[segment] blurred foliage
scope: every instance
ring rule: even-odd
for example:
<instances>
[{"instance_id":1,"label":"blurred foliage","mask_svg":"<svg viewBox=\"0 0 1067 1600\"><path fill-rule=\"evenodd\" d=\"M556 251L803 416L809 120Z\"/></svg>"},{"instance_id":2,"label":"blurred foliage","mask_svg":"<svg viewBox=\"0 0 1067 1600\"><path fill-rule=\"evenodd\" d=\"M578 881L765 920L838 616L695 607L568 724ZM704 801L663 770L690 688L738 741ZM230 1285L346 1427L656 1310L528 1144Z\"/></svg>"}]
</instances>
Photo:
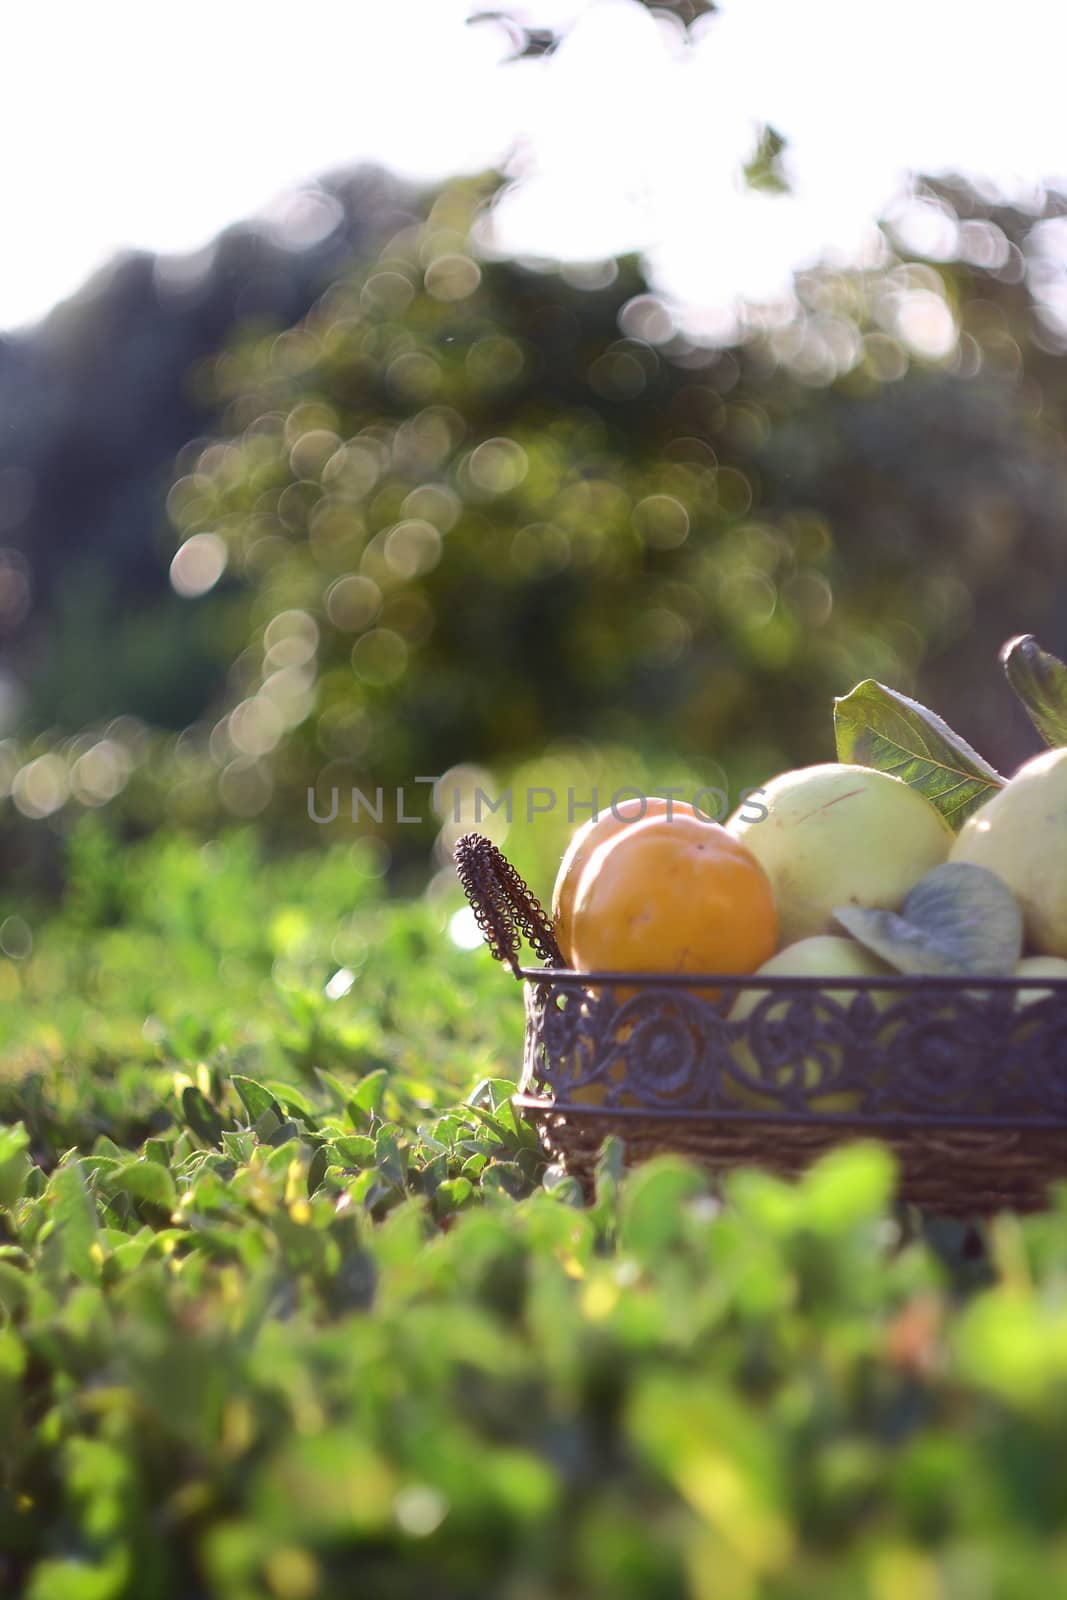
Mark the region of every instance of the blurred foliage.
<instances>
[{"instance_id":1,"label":"blurred foliage","mask_svg":"<svg viewBox=\"0 0 1067 1600\"><path fill-rule=\"evenodd\" d=\"M544 1163L507 1102L522 1035L520 991L483 951L461 952L444 936L446 905L386 901L367 845L271 864L246 831L205 846L176 836L123 852L93 819L75 831L64 906L45 917L23 907L0 923L0 1107L0 1586L29 1600L336 1600L354 1594L472 1600L781 1600L1058 1595L1067 1584L1062 1515L1067 1409L1065 1197L1045 1216L992 1223L982 1272L954 1263L954 1224L923 1232L892 1209L889 1158L872 1146L839 1150L794 1187L750 1171L727 1182L724 1205L697 1168L663 1157L624 1177L617 1144L606 1146L588 1204L565 1175Z\"/></svg>"},{"instance_id":2,"label":"blurred foliage","mask_svg":"<svg viewBox=\"0 0 1067 1600\"><path fill-rule=\"evenodd\" d=\"M790 185L783 160L787 147L787 140L772 125L764 125L759 130L754 151L744 165L742 173L745 182L750 189L769 194L781 194L789 191Z\"/></svg>"},{"instance_id":3,"label":"blurred foliage","mask_svg":"<svg viewBox=\"0 0 1067 1600\"><path fill-rule=\"evenodd\" d=\"M462 784L572 786L581 805L594 784L722 786L731 797L782 768L832 756L831 698L872 676L933 706L997 766L1008 771L1033 749L1032 729L988 664L1007 635L1035 631L1055 653L1067 653L1067 585L1063 259L1067 201L1054 189L1011 204L960 180L924 181L891 209L865 265L803 272L790 305L740 308L737 325L685 329L631 260L550 268L492 258L484 221L500 186L495 176L453 184L419 207L363 184L368 230L403 221L371 258L345 271L344 229L302 288L329 265L327 288L291 327L253 325L195 367L190 388L215 426L180 449L166 506L181 543L147 549L145 516L121 524L123 542L142 541L145 587L110 536L87 529L84 556L70 564L47 521L27 523L25 551L58 576L29 620L22 663L39 699L15 738L0 744L0 792L11 793L3 844L9 872L58 881L57 843L81 808L107 806L135 833L169 822L210 833L228 818L261 817L280 843L352 835L351 792L385 796L378 833L400 864L420 862L436 836L439 866L460 816L434 813L415 779L447 774ZM559 808L545 829L512 829L507 844L542 886L567 821ZM19 616L23 549L0 550L0 604ZM123 348L118 297L86 371L98 379L107 342ZM75 306L46 335L54 344L68 314L82 344L93 318ZM176 739L160 730L195 707L204 710ZM144 387L143 361L125 395L126 416ZM99 450L100 483L114 482L119 464ZM782 151L766 140L757 154L772 173ZM143 324L144 362L165 325ZM418 825L398 821L397 786Z\"/></svg>"},{"instance_id":4,"label":"blurred foliage","mask_svg":"<svg viewBox=\"0 0 1067 1600\"><path fill-rule=\"evenodd\" d=\"M604 272L550 274L474 258L467 243L483 194L459 183L440 196L426 222L397 234L367 271L335 285L291 333L226 352L214 371L227 428L220 440L185 453L169 505L194 559L200 541L222 538L248 593L247 644L231 675L233 707L211 736L216 761L255 763L264 806L273 791L290 815L314 783L324 812L329 792L443 773L459 760L508 766L561 736L621 744L667 759L728 764L742 783L831 752L830 697L871 674L926 696L998 758L1011 750L1007 699L958 709L958 689L1022 614L1055 637L1064 630L1063 443L1036 397L1037 371L1058 382L1061 360L1035 348L1033 379L1011 365L1019 348L996 314L1004 265L935 267L889 255L869 271L813 271L798 282L799 308L783 323L756 319L733 349L702 348L680 333L630 261Z\"/></svg>"},{"instance_id":5,"label":"blurred foliage","mask_svg":"<svg viewBox=\"0 0 1067 1600\"><path fill-rule=\"evenodd\" d=\"M477 6L468 18L469 23L490 23L502 28L509 40L512 60L539 59L554 53L566 35L567 26L549 26L536 20L536 7L521 6L496 9ZM677 31L684 40L690 40L690 28L704 18L714 15L717 9L712 0L638 0L657 21Z\"/></svg>"},{"instance_id":6,"label":"blurred foliage","mask_svg":"<svg viewBox=\"0 0 1067 1600\"><path fill-rule=\"evenodd\" d=\"M226 598L214 596L195 620L167 582L172 550L163 509L176 453L189 439L216 426L209 402L195 382L195 368L243 328L279 331L297 320L358 251L368 251L415 212L415 196L396 179L369 168L306 185L256 223L235 224L194 255L157 257L132 251L114 261L34 329L0 339L0 725L74 729L100 718L132 713L158 726L180 728L203 712L233 657Z\"/></svg>"}]
</instances>

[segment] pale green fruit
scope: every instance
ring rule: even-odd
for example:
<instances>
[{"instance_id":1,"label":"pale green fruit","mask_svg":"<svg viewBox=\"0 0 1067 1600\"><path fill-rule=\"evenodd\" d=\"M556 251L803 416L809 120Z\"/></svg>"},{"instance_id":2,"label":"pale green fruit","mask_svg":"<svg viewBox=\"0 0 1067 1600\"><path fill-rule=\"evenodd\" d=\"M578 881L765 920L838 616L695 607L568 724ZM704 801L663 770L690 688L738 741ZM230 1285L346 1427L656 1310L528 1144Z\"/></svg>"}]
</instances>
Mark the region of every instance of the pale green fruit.
<instances>
[{"instance_id":1,"label":"pale green fruit","mask_svg":"<svg viewBox=\"0 0 1067 1600\"><path fill-rule=\"evenodd\" d=\"M856 942L843 936L817 935L800 940L775 955L760 967L754 977L804 976L824 979L895 976L892 969ZM812 1102L813 1110L843 1113L856 1110L859 1097L851 1091L823 1096ZM767 997L767 992L754 989L740 992L730 1013L731 1022L745 1021ZM826 1051L821 1072L819 1061L802 1061L800 1068L812 1085L828 1069L833 1072L840 1065L841 1047L832 1044ZM730 1081L729 1089L739 1103L752 1108L772 1109L775 1103L769 1098ZM794 996L784 995L771 1001L766 1010L767 1021L785 1020ZM748 1045L743 1042L734 1045L734 1056L739 1066L752 1077L756 1074L756 1064ZM828 987L827 994L846 1008L856 992L846 987L836 990ZM867 990L876 1007L884 1006L892 996L889 991ZM791 1081L798 1069L792 1065L781 1070L780 1081Z\"/></svg>"},{"instance_id":2,"label":"pale green fruit","mask_svg":"<svg viewBox=\"0 0 1067 1600\"><path fill-rule=\"evenodd\" d=\"M770 878L778 910L781 945L831 931L836 907L850 905L897 911L910 889L931 869L947 859L954 837L949 824L923 795L894 776L865 767L841 763L825 763L781 774L736 811L725 827L754 854ZM758 807L766 809L766 817L757 817Z\"/></svg>"},{"instance_id":3,"label":"pale green fruit","mask_svg":"<svg viewBox=\"0 0 1067 1600\"><path fill-rule=\"evenodd\" d=\"M1067 958L1067 747L1047 751L1024 764L1009 782L965 822L952 850L951 859L975 863L995 872L1015 895L1023 910L1027 946L1040 955Z\"/></svg>"},{"instance_id":4,"label":"pale green fruit","mask_svg":"<svg viewBox=\"0 0 1067 1600\"><path fill-rule=\"evenodd\" d=\"M1028 978L1067 979L1067 959L1049 956L1025 957L1014 967L1014 977L1019 978ZM1048 998L1055 992L1048 988L1035 988L1018 991L1015 1002L1016 1006L1025 1006Z\"/></svg>"}]
</instances>

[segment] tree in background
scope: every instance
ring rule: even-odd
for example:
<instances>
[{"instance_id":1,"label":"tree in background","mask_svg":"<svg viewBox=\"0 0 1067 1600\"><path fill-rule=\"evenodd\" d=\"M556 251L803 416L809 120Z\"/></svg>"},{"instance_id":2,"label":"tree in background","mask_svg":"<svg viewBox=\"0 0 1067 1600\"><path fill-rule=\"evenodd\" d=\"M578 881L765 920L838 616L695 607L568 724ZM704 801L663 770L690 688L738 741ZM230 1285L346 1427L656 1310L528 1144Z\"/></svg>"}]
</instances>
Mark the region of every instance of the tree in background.
<instances>
[{"instance_id":1,"label":"tree in background","mask_svg":"<svg viewBox=\"0 0 1067 1600\"><path fill-rule=\"evenodd\" d=\"M731 348L704 348L679 330L632 260L541 272L477 255L471 229L498 186L493 178L452 185L359 269L341 273L294 326L247 333L197 370L219 426L182 450L168 504L181 538L172 573L189 617L210 616L217 657L233 664L215 679L209 715L169 745L122 729L0 750L21 812L65 823L67 798L96 806L127 789L127 810L143 827L167 817L213 825L220 815L269 817L274 832L307 842L307 786L325 811L332 787L390 785L473 761L503 774L559 740L642 752L653 771L727 769L735 786L831 753L829 699L872 674L930 701L1004 766L1015 764L1030 744L992 670L994 648L1009 632L1033 628L1056 650L1065 648L1063 369L1052 246L1065 203L1051 192L1026 209L991 200L963 182L924 183L886 226L884 259L863 270L817 269L801 276L789 315L751 310ZM185 668L179 631L155 670L179 681ZM121 592L123 568L102 560Z\"/></svg>"},{"instance_id":2,"label":"tree in background","mask_svg":"<svg viewBox=\"0 0 1067 1600\"><path fill-rule=\"evenodd\" d=\"M937 700L1003 761L1022 755L990 669L994 645L1014 627L1062 633L1064 554L1058 523L1066 480L1056 414L1062 382L1059 356L1036 346L1035 308L1014 236L1043 220L985 205L961 185L920 196L908 216L914 234L924 207L948 220L949 193L970 257L936 265L906 247L904 222L876 270L809 272L798 284L798 308L784 326L751 324L734 350L701 349L679 332L632 262L552 274L474 259L468 239L479 192L461 183L444 192L424 222L397 235L368 270L336 285L291 333L226 354L216 371L227 431L187 464L171 500L191 560L222 543L248 591L248 641L233 678L235 705L213 735L217 758L248 773L250 792L301 795L308 783L391 782L465 761L510 763L565 735L740 764L747 777L830 753L829 698L869 674Z\"/></svg>"},{"instance_id":3,"label":"tree in background","mask_svg":"<svg viewBox=\"0 0 1067 1600\"><path fill-rule=\"evenodd\" d=\"M167 576L173 549L164 509L177 453L190 438L215 430L217 419L198 382L198 369L241 331L278 332L297 321L336 276L417 213L415 196L395 179L372 168L330 177L292 193L276 217L232 226L196 255L167 258L132 252L112 263L31 332L0 338L0 672L8 693L0 693L0 729L58 727L69 731L101 718L130 712L155 725L179 729L201 714L233 657L225 604L207 603L195 615L176 598Z\"/></svg>"}]
</instances>

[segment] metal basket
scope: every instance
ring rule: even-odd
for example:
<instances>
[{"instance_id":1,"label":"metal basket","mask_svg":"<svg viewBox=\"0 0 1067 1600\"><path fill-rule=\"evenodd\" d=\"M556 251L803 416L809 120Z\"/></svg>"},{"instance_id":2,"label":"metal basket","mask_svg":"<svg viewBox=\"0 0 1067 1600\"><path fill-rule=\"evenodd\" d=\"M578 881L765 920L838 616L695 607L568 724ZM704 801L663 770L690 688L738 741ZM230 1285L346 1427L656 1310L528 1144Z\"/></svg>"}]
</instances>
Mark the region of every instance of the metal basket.
<instances>
[{"instance_id":1,"label":"metal basket","mask_svg":"<svg viewBox=\"0 0 1067 1600\"><path fill-rule=\"evenodd\" d=\"M600 1145L608 1133L621 1137L628 1163L660 1151L684 1152L719 1172L745 1164L793 1176L821 1153L854 1137L876 1137L896 1154L900 1199L957 1217L1042 1207L1050 1184L1067 1177L1067 979L873 977L845 979L573 972L564 965L545 912L496 848L475 834L457 845L457 869L491 950L525 982L526 1030L522 1079L514 1103L537 1127L545 1149L588 1187ZM524 968L518 961L520 933L548 965Z\"/></svg>"}]
</instances>

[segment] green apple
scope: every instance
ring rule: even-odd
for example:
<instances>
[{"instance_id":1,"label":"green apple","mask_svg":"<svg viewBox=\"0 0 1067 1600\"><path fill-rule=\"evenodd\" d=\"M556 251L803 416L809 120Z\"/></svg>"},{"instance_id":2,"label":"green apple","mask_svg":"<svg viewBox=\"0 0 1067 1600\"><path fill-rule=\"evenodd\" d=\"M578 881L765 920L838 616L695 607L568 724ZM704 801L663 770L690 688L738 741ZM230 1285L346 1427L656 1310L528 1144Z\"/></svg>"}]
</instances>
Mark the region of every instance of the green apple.
<instances>
[{"instance_id":1,"label":"green apple","mask_svg":"<svg viewBox=\"0 0 1067 1600\"><path fill-rule=\"evenodd\" d=\"M1023 911L1027 946L1040 956L1067 958L1067 748L1049 750L1024 764L1005 786L966 821L951 851L952 860L976 863L996 873L1018 899Z\"/></svg>"},{"instance_id":2,"label":"green apple","mask_svg":"<svg viewBox=\"0 0 1067 1600\"><path fill-rule=\"evenodd\" d=\"M791 976L836 979L895 976L893 969L852 939L834 935L816 935L799 940L769 959L753 976L775 978ZM811 1084L828 1069L832 1073L840 1066L841 1046L831 1044L822 1051L820 1061L802 1058L780 1069L780 1081L790 1081L799 1069ZM768 990L741 990L730 1012L730 1021L737 1023L747 1021L761 1003L766 1003ZM827 1094L809 1102L813 1110L842 1113L857 1110L859 1095L852 1091ZM777 1103L770 1097L751 1090L731 1079L727 1088L740 1104L755 1109L774 1109ZM774 998L766 1006L766 1021L785 1021L793 1002L804 998L798 990ZM757 1064L746 1041L735 1043L734 1058L749 1077L757 1076ZM855 992L846 985L836 991L828 987L825 992L847 1008ZM879 1009L888 1003L888 991L866 991Z\"/></svg>"},{"instance_id":3,"label":"green apple","mask_svg":"<svg viewBox=\"0 0 1067 1600\"><path fill-rule=\"evenodd\" d=\"M768 874L776 900L782 946L832 930L834 908L851 905L896 912L911 888L931 869L947 859L954 837L951 827L926 797L896 777L870 768L842 763L825 763L781 774L743 803L725 825L752 852Z\"/></svg>"},{"instance_id":4,"label":"green apple","mask_svg":"<svg viewBox=\"0 0 1067 1600\"><path fill-rule=\"evenodd\" d=\"M1052 979L1067 980L1067 960L1059 957L1038 956L1023 958L1014 969L1015 978ZM1048 998L1055 992L1047 987L1019 990L1015 1001L1016 1007L1028 1005Z\"/></svg>"}]
</instances>

